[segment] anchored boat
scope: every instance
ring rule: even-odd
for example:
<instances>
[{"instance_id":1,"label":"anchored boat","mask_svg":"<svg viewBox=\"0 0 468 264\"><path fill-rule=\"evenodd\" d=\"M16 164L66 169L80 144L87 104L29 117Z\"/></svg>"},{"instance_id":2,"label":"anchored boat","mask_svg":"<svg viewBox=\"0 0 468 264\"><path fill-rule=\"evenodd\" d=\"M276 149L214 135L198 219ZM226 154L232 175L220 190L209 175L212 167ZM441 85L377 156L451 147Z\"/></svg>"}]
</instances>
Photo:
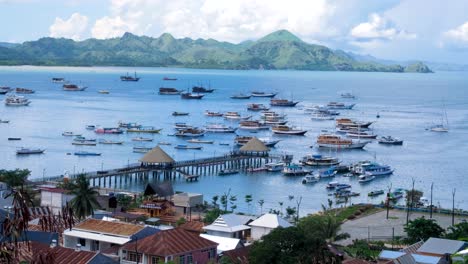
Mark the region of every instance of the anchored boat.
<instances>
[{"instance_id":1,"label":"anchored boat","mask_svg":"<svg viewBox=\"0 0 468 264\"><path fill-rule=\"evenodd\" d=\"M285 125L280 125L272 127L272 130L274 134L287 135L294 135L301 136L307 133L307 130L302 130L298 129Z\"/></svg>"},{"instance_id":2,"label":"anchored boat","mask_svg":"<svg viewBox=\"0 0 468 264\"><path fill-rule=\"evenodd\" d=\"M16 152L17 155L21 155L36 154L40 154L44 153L45 149L39 149L23 148L19 148L21 149L17 149Z\"/></svg>"},{"instance_id":3,"label":"anchored boat","mask_svg":"<svg viewBox=\"0 0 468 264\"><path fill-rule=\"evenodd\" d=\"M339 136L330 134L320 134L317 139L317 143L318 147L322 148L343 149L361 149L371 141L364 141L349 139L344 139Z\"/></svg>"}]
</instances>

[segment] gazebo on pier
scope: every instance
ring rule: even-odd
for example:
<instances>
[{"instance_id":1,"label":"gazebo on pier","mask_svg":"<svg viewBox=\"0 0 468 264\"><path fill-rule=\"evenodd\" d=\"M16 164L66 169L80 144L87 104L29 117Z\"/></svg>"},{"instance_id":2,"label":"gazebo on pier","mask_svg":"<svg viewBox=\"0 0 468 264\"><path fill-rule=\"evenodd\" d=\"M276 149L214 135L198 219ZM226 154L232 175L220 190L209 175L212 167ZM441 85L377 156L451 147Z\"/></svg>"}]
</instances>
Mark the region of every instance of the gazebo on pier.
<instances>
[{"instance_id":1,"label":"gazebo on pier","mask_svg":"<svg viewBox=\"0 0 468 264\"><path fill-rule=\"evenodd\" d=\"M173 163L176 161L166 153L160 146L156 146L144 155L139 161L140 161L142 166L144 167L149 166L153 166L158 169L172 169Z\"/></svg>"},{"instance_id":2,"label":"gazebo on pier","mask_svg":"<svg viewBox=\"0 0 468 264\"><path fill-rule=\"evenodd\" d=\"M246 144L239 149L239 152L242 154L251 156L268 157L268 153L270 150L265 144L256 137L252 137Z\"/></svg>"}]
</instances>

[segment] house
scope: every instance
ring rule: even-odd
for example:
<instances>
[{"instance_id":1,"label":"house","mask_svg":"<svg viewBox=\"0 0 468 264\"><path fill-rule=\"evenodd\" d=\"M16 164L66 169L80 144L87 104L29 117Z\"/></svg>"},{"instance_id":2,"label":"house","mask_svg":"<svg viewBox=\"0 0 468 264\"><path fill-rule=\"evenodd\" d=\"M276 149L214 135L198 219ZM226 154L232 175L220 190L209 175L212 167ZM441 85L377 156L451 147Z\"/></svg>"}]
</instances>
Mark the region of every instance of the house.
<instances>
[{"instance_id":1,"label":"house","mask_svg":"<svg viewBox=\"0 0 468 264\"><path fill-rule=\"evenodd\" d=\"M169 215L172 214L173 204L170 199L174 194L173 188L171 182L163 182L158 184L152 183L148 183L145 188L144 195L152 197L150 199L143 201L139 208L146 209L147 214L151 217L157 217L165 215Z\"/></svg>"},{"instance_id":2,"label":"house","mask_svg":"<svg viewBox=\"0 0 468 264\"><path fill-rule=\"evenodd\" d=\"M70 194L70 191L64 189L48 186L44 186L39 188L41 192L41 207L50 207L52 211L55 215L59 214L64 206L69 202L75 197L74 195Z\"/></svg>"},{"instance_id":3,"label":"house","mask_svg":"<svg viewBox=\"0 0 468 264\"><path fill-rule=\"evenodd\" d=\"M442 257L446 254L450 254L450 255L454 254L463 249L467 246L466 242L462 241L446 239L438 238L429 238L417 251L418 254L431 256Z\"/></svg>"},{"instance_id":4,"label":"house","mask_svg":"<svg viewBox=\"0 0 468 264\"><path fill-rule=\"evenodd\" d=\"M121 264L133 264L137 262L143 264L149 264L172 261L176 263L185 264L195 263L200 264L204 264L217 261L217 254L216 249L218 244L209 240L205 239L194 233L178 228L174 229L164 230L140 240L128 243L120 249Z\"/></svg>"},{"instance_id":5,"label":"house","mask_svg":"<svg viewBox=\"0 0 468 264\"><path fill-rule=\"evenodd\" d=\"M177 193L173 195L172 200L174 205L175 211L176 214L185 216L185 218L191 220L192 216L192 209L199 205L203 204L203 196L202 194L192 193Z\"/></svg>"},{"instance_id":6,"label":"house","mask_svg":"<svg viewBox=\"0 0 468 264\"><path fill-rule=\"evenodd\" d=\"M214 242L218 244L217 249L217 254L221 254L225 251L234 250L234 249L243 247L243 244L241 240L237 238L231 238L216 236L204 234L200 234L200 237L207 239Z\"/></svg>"},{"instance_id":7,"label":"house","mask_svg":"<svg viewBox=\"0 0 468 264\"><path fill-rule=\"evenodd\" d=\"M203 228L208 235L218 236L230 238L238 238L244 240L250 236L250 231L251 227L247 225L255 219L251 216L232 214L225 214L219 216L212 224L204 227Z\"/></svg>"},{"instance_id":8,"label":"house","mask_svg":"<svg viewBox=\"0 0 468 264\"><path fill-rule=\"evenodd\" d=\"M253 240L257 240L261 239L261 237L268 234L274 229L280 227L286 228L292 226L290 223L276 214L265 214L260 217L249 224L251 228L251 235Z\"/></svg>"},{"instance_id":9,"label":"house","mask_svg":"<svg viewBox=\"0 0 468 264\"><path fill-rule=\"evenodd\" d=\"M131 241L134 236L144 229L145 226L119 222L113 222L89 218L82 222L75 225L72 229L68 229L63 232L63 241L64 247L71 248L75 248L79 244L82 250L93 251L101 251L116 245L122 246L126 243Z\"/></svg>"},{"instance_id":10,"label":"house","mask_svg":"<svg viewBox=\"0 0 468 264\"><path fill-rule=\"evenodd\" d=\"M248 257L250 252L251 246L244 246L246 247L242 247L227 251L224 251L221 257L221 258L229 260L231 263L236 264L248 264L249 262Z\"/></svg>"}]
</instances>

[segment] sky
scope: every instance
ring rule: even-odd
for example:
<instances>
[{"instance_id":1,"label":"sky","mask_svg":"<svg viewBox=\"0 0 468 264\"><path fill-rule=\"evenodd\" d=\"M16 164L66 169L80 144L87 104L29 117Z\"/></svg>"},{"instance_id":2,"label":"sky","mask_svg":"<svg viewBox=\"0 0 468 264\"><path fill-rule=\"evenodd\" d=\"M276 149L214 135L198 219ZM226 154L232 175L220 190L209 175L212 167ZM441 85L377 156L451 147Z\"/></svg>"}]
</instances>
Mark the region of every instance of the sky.
<instances>
[{"instance_id":1,"label":"sky","mask_svg":"<svg viewBox=\"0 0 468 264\"><path fill-rule=\"evenodd\" d=\"M0 42L14 42L19 43L38 39L42 37L60 37L82 40L89 38L103 39L122 36L125 32L156 37L166 32L176 37L207 38L237 43L247 40L254 40L274 31L282 29L288 30L307 42L325 45L334 49L341 49L361 54L369 54L382 59L401 60L419 60L468 64L468 0L260 0L0 0Z\"/></svg>"}]
</instances>

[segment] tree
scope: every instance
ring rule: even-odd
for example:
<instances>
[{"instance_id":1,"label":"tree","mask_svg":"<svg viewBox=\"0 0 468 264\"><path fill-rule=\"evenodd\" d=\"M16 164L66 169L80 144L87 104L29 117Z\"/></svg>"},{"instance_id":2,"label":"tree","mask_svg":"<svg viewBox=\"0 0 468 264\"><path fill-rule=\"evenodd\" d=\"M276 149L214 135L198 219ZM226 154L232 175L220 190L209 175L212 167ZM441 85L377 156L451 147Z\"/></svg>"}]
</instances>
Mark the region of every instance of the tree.
<instances>
[{"instance_id":1,"label":"tree","mask_svg":"<svg viewBox=\"0 0 468 264\"><path fill-rule=\"evenodd\" d=\"M132 200L132 197L131 197L127 195L117 195L117 200L120 205L124 208L127 208L130 204Z\"/></svg>"},{"instance_id":2,"label":"tree","mask_svg":"<svg viewBox=\"0 0 468 264\"><path fill-rule=\"evenodd\" d=\"M303 218L299 221L298 226L303 229L306 233L316 237L319 237L329 242L339 241L350 237L348 233L340 233L340 229L341 223L336 216L329 213L326 213L322 215L314 215Z\"/></svg>"},{"instance_id":3,"label":"tree","mask_svg":"<svg viewBox=\"0 0 468 264\"><path fill-rule=\"evenodd\" d=\"M218 202L217 204L219 197L220 196L216 195L212 197L212 203L213 207L218 208Z\"/></svg>"},{"instance_id":4,"label":"tree","mask_svg":"<svg viewBox=\"0 0 468 264\"><path fill-rule=\"evenodd\" d=\"M247 203L249 212L250 213L251 202L253 201L252 195L250 194L246 195L245 196L245 202Z\"/></svg>"},{"instance_id":5,"label":"tree","mask_svg":"<svg viewBox=\"0 0 468 264\"><path fill-rule=\"evenodd\" d=\"M94 209L99 208L99 204L97 201L98 192L95 187L90 187L89 181L84 174L81 174L76 177L75 188L70 192L75 196L70 202L75 214L77 218L81 220L90 215L93 214Z\"/></svg>"},{"instance_id":6,"label":"tree","mask_svg":"<svg viewBox=\"0 0 468 264\"><path fill-rule=\"evenodd\" d=\"M468 243L468 223L467 221L463 221L459 223L454 225L455 226L451 226L447 229L447 233L445 237L445 238L449 239L467 241Z\"/></svg>"},{"instance_id":7,"label":"tree","mask_svg":"<svg viewBox=\"0 0 468 264\"><path fill-rule=\"evenodd\" d=\"M407 234L407 238L405 239L405 243L412 244L422 240L425 241L431 237L440 238L444 233L444 229L438 225L434 219L425 219L424 216L413 220L410 220L404 229Z\"/></svg>"},{"instance_id":8,"label":"tree","mask_svg":"<svg viewBox=\"0 0 468 264\"><path fill-rule=\"evenodd\" d=\"M260 206L261 212L260 214L263 214L262 210L263 211L264 200L262 199L261 198L258 202L259 206Z\"/></svg>"},{"instance_id":9,"label":"tree","mask_svg":"<svg viewBox=\"0 0 468 264\"><path fill-rule=\"evenodd\" d=\"M287 218L290 218L296 214L296 208L288 206L286 209L286 212Z\"/></svg>"},{"instance_id":10,"label":"tree","mask_svg":"<svg viewBox=\"0 0 468 264\"><path fill-rule=\"evenodd\" d=\"M350 245L345 248L346 253L348 253L351 257L365 260L374 262L378 260L379 252L380 254L381 250L385 248L384 243L380 241L378 242L374 242L370 243L365 240L361 240L355 239L357 240L353 240L353 244Z\"/></svg>"},{"instance_id":11,"label":"tree","mask_svg":"<svg viewBox=\"0 0 468 264\"><path fill-rule=\"evenodd\" d=\"M27 179L31 172L30 170L26 169L16 169L14 170L0 170L0 181L5 182L8 186L12 188L24 185Z\"/></svg>"},{"instance_id":12,"label":"tree","mask_svg":"<svg viewBox=\"0 0 468 264\"><path fill-rule=\"evenodd\" d=\"M180 217L176 222L176 226L179 226L185 223L186 223L186 219L184 217Z\"/></svg>"}]
</instances>

